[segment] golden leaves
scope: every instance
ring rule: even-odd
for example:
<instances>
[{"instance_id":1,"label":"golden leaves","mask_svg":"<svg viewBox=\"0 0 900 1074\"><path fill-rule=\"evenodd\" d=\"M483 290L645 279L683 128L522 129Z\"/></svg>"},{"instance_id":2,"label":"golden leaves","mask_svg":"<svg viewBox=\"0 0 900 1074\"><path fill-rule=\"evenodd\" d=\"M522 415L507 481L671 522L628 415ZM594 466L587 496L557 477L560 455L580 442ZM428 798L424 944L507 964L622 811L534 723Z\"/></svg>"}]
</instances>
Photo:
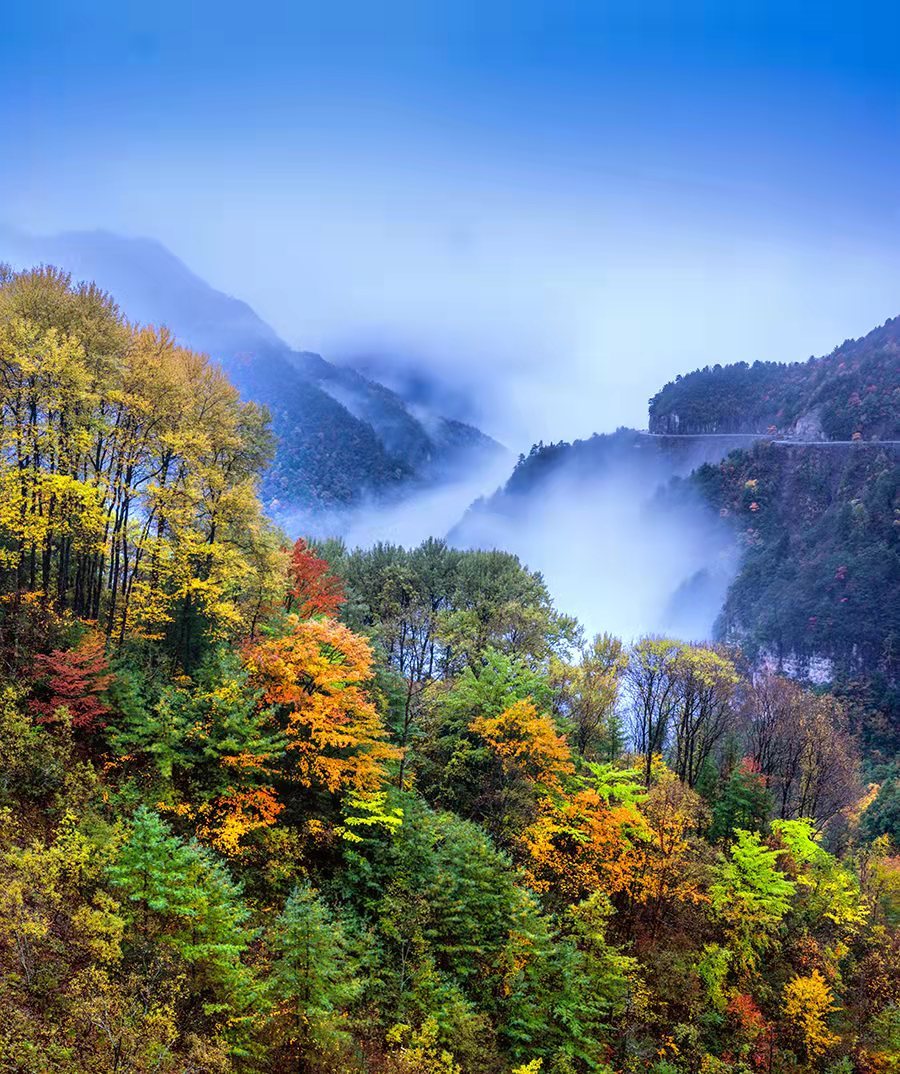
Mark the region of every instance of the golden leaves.
<instances>
[{"instance_id":1,"label":"golden leaves","mask_svg":"<svg viewBox=\"0 0 900 1074\"><path fill-rule=\"evenodd\" d=\"M256 683L263 691L264 702L276 706L283 718L295 780L305 787L319 786L333 793L348 790L377 792L384 780L384 763L398 757L400 752L385 742L386 731L365 687L372 674L372 651L367 641L333 619L302 621L291 615L289 633L283 637L263 641L247 648L246 661Z\"/></svg>"},{"instance_id":2,"label":"golden leaves","mask_svg":"<svg viewBox=\"0 0 900 1074\"><path fill-rule=\"evenodd\" d=\"M840 1039L828 1029L826 1020L829 1014L838 1009L834 1003L831 990L825 979L818 970L814 970L807 976L796 976L784 986L784 1016L800 1040L809 1059L814 1060L821 1056Z\"/></svg>"},{"instance_id":3,"label":"golden leaves","mask_svg":"<svg viewBox=\"0 0 900 1074\"><path fill-rule=\"evenodd\" d=\"M547 716L539 714L531 700L520 700L496 717L476 717L468 727L486 742L504 766L524 769L533 781L548 790L559 788L562 779L574 772L569 749L564 737L558 733L551 719Z\"/></svg>"}]
</instances>

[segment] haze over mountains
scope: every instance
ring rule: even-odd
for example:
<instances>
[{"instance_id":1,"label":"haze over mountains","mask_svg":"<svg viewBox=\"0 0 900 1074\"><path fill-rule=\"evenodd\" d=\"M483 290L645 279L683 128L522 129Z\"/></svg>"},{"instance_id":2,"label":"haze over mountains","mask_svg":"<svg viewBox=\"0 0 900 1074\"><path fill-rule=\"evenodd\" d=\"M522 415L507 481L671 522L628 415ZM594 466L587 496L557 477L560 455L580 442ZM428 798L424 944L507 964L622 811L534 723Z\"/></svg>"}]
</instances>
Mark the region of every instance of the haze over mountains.
<instances>
[{"instance_id":1,"label":"haze over mountains","mask_svg":"<svg viewBox=\"0 0 900 1074\"><path fill-rule=\"evenodd\" d=\"M463 548L494 544L513 551L544 574L561 605L595 629L611 628L627 637L644 631L725 640L739 646L748 657L818 684L864 682L900 732L898 636L900 629L900 318L893 318L858 340L847 340L827 356L789 365L759 362L710 367L677 378L650 400L650 434L624 429L588 440L535 446L499 492L475 504L451 534Z\"/></svg>"},{"instance_id":2,"label":"haze over mountains","mask_svg":"<svg viewBox=\"0 0 900 1074\"><path fill-rule=\"evenodd\" d=\"M504 448L472 426L442 416L417 402L408 403L399 394L347 367L331 364L318 354L292 349L245 303L212 288L157 241L120 237L106 232L76 232L36 238L0 228L0 258L19 268L41 263L53 264L80 279L92 280L111 293L131 320L167 326L180 341L217 359L244 396L268 406L279 443L274 462L267 475L262 495L273 514L283 517L330 519L352 507L376 502L395 506L414 492L471 485L472 475L505 459Z\"/></svg>"},{"instance_id":3,"label":"haze over mountains","mask_svg":"<svg viewBox=\"0 0 900 1074\"><path fill-rule=\"evenodd\" d=\"M210 287L157 242L89 231L38 239L0 230L0 259L22 266L49 262L109 290L133 320L167 325L181 341L218 359L244 396L269 406L279 446L262 488L267 509L292 534L341 535L351 547L383 540L412 545L430 536L445 537L458 547L507 549L544 574L561 608L577 615L589 630L609 629L628 639L649 631L701 638L713 636L723 607L729 614L718 628L790 654L823 655L822 641L806 637L792 616L773 624L763 603L738 602L744 617L735 613L735 579L745 593L766 591L768 583L746 581L760 532L767 534L776 559L791 559L777 544L790 539L791 513L782 507L777 525L748 509L764 497L754 491L745 505L753 525L741 531L728 478L684 481L678 498L668 493L670 484L766 435L803 441L900 440L900 318L886 323L859 340L847 341L826 357L790 364L759 362L709 367L675 378L650 400L650 436L627 430L582 441L537 446L512 472L506 451L472 426L440 416L442 396L398 371L402 395L348 367L332 364L319 355L290 348L247 304ZM815 518L836 519L862 487L857 469L842 478L847 461L838 455L815 463L817 502ZM796 451L787 465L765 461L764 473L777 475L770 503L784 504L783 486L802 490L805 455ZM897 468L890 454L865 539L889 521ZM832 565L814 566L825 554L805 545L796 567L806 586L822 590ZM890 563L865 583L865 590L892 591ZM866 475L881 475L878 452L868 457ZM884 632L878 626L866 649L878 649ZM738 473L758 464L737 463Z\"/></svg>"},{"instance_id":4,"label":"haze over mountains","mask_svg":"<svg viewBox=\"0 0 900 1074\"><path fill-rule=\"evenodd\" d=\"M737 563L737 547L715 511L695 497L683 497L675 504L662 495L669 483L705 462L716 461L743 442L741 438L709 438L700 443L684 438L658 438L623 428L614 434L597 435L585 441L536 446L517 466L506 484L491 496L474 504L450 535L452 542L463 548L492 547L506 548L543 573L559 604L594 631L609 629L628 639L649 632L693 638L709 637Z\"/></svg>"},{"instance_id":5,"label":"haze over mountains","mask_svg":"<svg viewBox=\"0 0 900 1074\"><path fill-rule=\"evenodd\" d=\"M304 2L54 0L4 5L0 43L0 863L0 1074L900 1074L900 317L900 192L900 4L685 0L431 0Z\"/></svg>"},{"instance_id":6,"label":"haze over mountains","mask_svg":"<svg viewBox=\"0 0 900 1074\"><path fill-rule=\"evenodd\" d=\"M42 239L0 230L0 258L21 267L47 262L108 289L131 320L168 326L181 341L217 359L245 397L268 405L279 444L262 490L268 510L291 534L340 535L352 546L384 540L412 545L427 537L448 535L460 546L507 548L546 574L562 607L579 614L590 628L610 627L628 638L647 630L681 629L686 636L708 636L729 579L725 541L720 541L723 560L712 576L704 572L706 596L688 608L672 604L680 591L710 566L705 552L709 528L707 513L685 506L659 526L647 512L655 490L680 470L663 451L626 460L621 452L594 472L555 476L552 487L516 501L521 510L492 517L488 509L463 514L473 501L503 485L513 462L501 447L470 425L440 417L440 404L422 380L405 384L411 401L353 369L328 363L321 355L292 349L244 302L211 288L159 242L84 231Z\"/></svg>"}]
</instances>

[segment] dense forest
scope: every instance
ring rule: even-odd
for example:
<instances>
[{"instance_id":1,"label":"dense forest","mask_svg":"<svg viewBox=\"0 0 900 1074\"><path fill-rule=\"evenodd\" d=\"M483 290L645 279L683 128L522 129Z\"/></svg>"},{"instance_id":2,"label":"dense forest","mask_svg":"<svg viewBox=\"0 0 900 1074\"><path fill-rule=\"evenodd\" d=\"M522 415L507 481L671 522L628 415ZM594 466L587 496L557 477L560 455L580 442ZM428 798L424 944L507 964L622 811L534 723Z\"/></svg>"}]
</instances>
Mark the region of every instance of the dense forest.
<instances>
[{"instance_id":1,"label":"dense forest","mask_svg":"<svg viewBox=\"0 0 900 1074\"><path fill-rule=\"evenodd\" d=\"M699 491L736 535L741 551L740 569L728 592L719 622L719 635L755 659L765 655L779 663L794 663L802 674L820 664L824 677L858 700L860 730L870 749L894 757L900 748L900 513L900 449L867 443L823 448L759 443L748 450L735 452L718 464L700 467L685 484Z\"/></svg>"},{"instance_id":2,"label":"dense forest","mask_svg":"<svg viewBox=\"0 0 900 1074\"><path fill-rule=\"evenodd\" d=\"M649 429L657 433L697 433L750 432L796 435L801 440L900 439L900 318L894 318L859 340L848 340L826 357L786 365L774 362L738 363L697 370L665 385L649 402Z\"/></svg>"},{"instance_id":3,"label":"dense forest","mask_svg":"<svg viewBox=\"0 0 900 1074\"><path fill-rule=\"evenodd\" d=\"M862 760L850 701L751 667L738 649L651 636L626 645L608 634L590 638L554 606L542 578L505 552L461 552L435 540L413 549L289 543L263 517L256 489L273 448L264 411L242 401L216 366L152 328L133 329L106 295L52 270L4 275L0 287L0 663L0 1062L11 1072L475 1074L889 1072L900 1054L898 783L888 764Z\"/></svg>"}]
</instances>

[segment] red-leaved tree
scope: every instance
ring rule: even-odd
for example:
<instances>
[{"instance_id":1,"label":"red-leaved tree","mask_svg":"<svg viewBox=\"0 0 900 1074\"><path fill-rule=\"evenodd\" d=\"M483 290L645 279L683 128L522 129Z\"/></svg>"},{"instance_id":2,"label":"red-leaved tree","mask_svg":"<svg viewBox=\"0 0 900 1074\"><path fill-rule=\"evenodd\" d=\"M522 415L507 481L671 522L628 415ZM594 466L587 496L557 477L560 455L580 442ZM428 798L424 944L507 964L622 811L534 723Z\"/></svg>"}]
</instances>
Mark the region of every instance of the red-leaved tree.
<instances>
[{"instance_id":1,"label":"red-leaved tree","mask_svg":"<svg viewBox=\"0 0 900 1074\"><path fill-rule=\"evenodd\" d=\"M303 538L299 538L294 545L290 556L289 575L291 586L285 600L286 610L295 612L302 620L318 615L334 617L346 598L343 583L340 578L330 572L330 566L326 560L316 555Z\"/></svg>"},{"instance_id":2,"label":"red-leaved tree","mask_svg":"<svg viewBox=\"0 0 900 1074\"><path fill-rule=\"evenodd\" d=\"M49 655L36 655L35 663L36 698L31 701L31 710L40 722L52 722L58 709L64 708L69 711L73 728L89 731L96 730L110 710L102 699L113 679L105 655L103 637L97 633L89 633L75 647L67 650L53 650Z\"/></svg>"}]
</instances>

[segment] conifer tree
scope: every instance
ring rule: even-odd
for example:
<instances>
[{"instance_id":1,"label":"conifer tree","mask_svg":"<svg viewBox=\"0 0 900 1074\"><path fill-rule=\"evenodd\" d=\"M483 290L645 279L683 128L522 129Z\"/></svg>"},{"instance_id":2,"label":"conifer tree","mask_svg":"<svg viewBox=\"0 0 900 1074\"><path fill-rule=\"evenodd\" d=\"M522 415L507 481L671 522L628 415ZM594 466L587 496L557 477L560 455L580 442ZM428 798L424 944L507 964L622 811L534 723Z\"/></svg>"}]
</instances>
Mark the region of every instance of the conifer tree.
<instances>
[{"instance_id":1,"label":"conifer tree","mask_svg":"<svg viewBox=\"0 0 900 1074\"><path fill-rule=\"evenodd\" d=\"M343 929L319 896L307 883L295 886L275 924L271 938L274 958L272 970L272 990L277 999L282 1048L301 1057L306 1051L332 1050L346 1040L347 1035L342 1023L344 1010L359 993L360 985L354 976L354 965Z\"/></svg>"}]
</instances>

